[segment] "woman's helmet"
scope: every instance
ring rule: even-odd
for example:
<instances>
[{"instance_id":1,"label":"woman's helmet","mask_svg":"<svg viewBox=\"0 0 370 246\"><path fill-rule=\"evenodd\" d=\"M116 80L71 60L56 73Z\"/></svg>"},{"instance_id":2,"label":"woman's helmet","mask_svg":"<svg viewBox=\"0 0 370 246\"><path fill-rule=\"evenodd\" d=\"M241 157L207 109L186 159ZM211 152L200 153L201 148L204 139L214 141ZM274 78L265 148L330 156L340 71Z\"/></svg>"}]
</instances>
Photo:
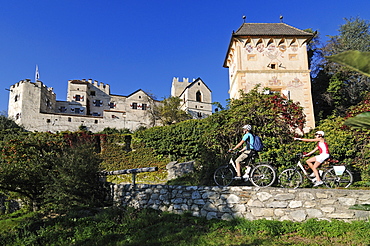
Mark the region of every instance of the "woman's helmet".
<instances>
[{"instance_id":1,"label":"woman's helmet","mask_svg":"<svg viewBox=\"0 0 370 246\"><path fill-rule=\"evenodd\" d=\"M324 136L324 132L322 131L318 131L314 134L317 135L319 135Z\"/></svg>"},{"instance_id":2,"label":"woman's helmet","mask_svg":"<svg viewBox=\"0 0 370 246\"><path fill-rule=\"evenodd\" d=\"M246 125L245 125L241 128L248 130L249 132L252 128L252 126L248 124Z\"/></svg>"}]
</instances>

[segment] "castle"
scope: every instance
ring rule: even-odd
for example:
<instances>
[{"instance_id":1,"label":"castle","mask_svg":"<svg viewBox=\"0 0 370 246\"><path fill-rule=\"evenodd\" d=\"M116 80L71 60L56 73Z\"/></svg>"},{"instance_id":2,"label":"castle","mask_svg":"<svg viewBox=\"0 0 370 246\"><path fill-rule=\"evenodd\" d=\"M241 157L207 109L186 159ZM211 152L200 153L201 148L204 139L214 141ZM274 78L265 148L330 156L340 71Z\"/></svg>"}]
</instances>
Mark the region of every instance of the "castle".
<instances>
[{"instance_id":1,"label":"castle","mask_svg":"<svg viewBox=\"0 0 370 246\"><path fill-rule=\"evenodd\" d=\"M141 127L150 127L160 125L152 113L153 106L159 106L161 102L154 99L144 91L140 89L127 96L116 95L110 94L110 85L91 80L72 80L68 81L67 101L56 101L56 95L51 87L47 87L44 83L36 79L36 82L27 79L18 82L10 87L8 110L8 117L14 119L16 123L23 126L26 130L43 132L46 131L54 132L61 131L78 131L81 127L92 132L99 132L106 128L127 129L133 131ZM200 78L190 82L186 77L182 83L178 78L173 78L171 92L171 96L179 96L182 100L181 109L188 112L195 118L204 118L212 114L212 110L211 91Z\"/></svg>"},{"instance_id":2,"label":"castle","mask_svg":"<svg viewBox=\"0 0 370 246\"><path fill-rule=\"evenodd\" d=\"M135 130L142 126L147 127L159 125L152 114L153 106L161 104L160 101L155 100L142 90L138 90L127 96L111 95L109 85L90 80L68 80L68 93L66 101L57 101L53 89L45 86L42 82L35 79L35 83L28 80L21 81L11 86L9 99L8 116L12 118L19 124L32 131L77 131L81 126L93 132L98 132L107 127L121 129L125 128ZM315 127L311 91L311 81L308 60L307 45L316 34L304 31L281 22L282 23L243 23L236 32L232 33L223 67L229 68L229 90L230 98L238 99L240 90L248 92L257 85L261 85L261 89L269 88L262 93L278 93L287 98L299 103L303 106L307 121L305 131ZM187 78L180 82L178 78L173 78L171 90L171 95L181 98L181 109L187 112L197 119L206 117L212 114L212 102L211 91L203 81L199 78L190 82Z\"/></svg>"}]
</instances>

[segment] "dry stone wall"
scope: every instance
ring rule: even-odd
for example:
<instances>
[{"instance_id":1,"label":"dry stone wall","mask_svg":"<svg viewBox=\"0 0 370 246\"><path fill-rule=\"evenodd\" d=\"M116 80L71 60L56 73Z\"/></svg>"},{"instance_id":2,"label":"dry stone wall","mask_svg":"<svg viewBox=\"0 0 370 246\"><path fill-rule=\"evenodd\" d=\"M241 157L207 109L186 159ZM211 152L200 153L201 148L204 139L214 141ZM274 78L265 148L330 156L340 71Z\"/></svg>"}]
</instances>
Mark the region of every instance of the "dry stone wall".
<instances>
[{"instance_id":1,"label":"dry stone wall","mask_svg":"<svg viewBox=\"0 0 370 246\"><path fill-rule=\"evenodd\" d=\"M288 220L301 222L313 218L328 220L336 219L340 220L349 221L363 219L368 220L370 217L370 211L348 209L355 204L370 204L370 190L308 189L263 188L240 186L222 188L216 187L181 186L161 185L140 185L120 184L114 186L114 200L117 206L129 206L137 208L148 208L180 214L187 212L195 216L201 216L210 219L216 218L226 220L240 217L252 220L261 219Z\"/></svg>"}]
</instances>

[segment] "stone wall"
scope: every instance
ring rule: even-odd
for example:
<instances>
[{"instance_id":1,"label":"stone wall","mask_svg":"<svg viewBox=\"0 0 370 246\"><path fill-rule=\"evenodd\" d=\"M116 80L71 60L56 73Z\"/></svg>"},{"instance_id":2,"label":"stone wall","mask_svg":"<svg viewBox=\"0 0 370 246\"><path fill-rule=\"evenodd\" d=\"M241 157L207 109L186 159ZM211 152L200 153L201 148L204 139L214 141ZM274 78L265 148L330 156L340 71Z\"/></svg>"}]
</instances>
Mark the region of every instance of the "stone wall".
<instances>
[{"instance_id":1,"label":"stone wall","mask_svg":"<svg viewBox=\"0 0 370 246\"><path fill-rule=\"evenodd\" d=\"M370 204L370 190L314 189L304 189L262 188L242 186L221 188L217 187L180 186L158 185L122 185L114 185L114 202L119 206L129 206L137 208L149 208L181 214L185 212L189 212L194 216L201 216L210 219L214 218L228 220L234 218L240 217L252 220L261 219L288 220L301 222L311 218L323 219L328 220L335 219L347 221L370 218L370 211L365 211L348 209L355 204Z\"/></svg>"}]
</instances>

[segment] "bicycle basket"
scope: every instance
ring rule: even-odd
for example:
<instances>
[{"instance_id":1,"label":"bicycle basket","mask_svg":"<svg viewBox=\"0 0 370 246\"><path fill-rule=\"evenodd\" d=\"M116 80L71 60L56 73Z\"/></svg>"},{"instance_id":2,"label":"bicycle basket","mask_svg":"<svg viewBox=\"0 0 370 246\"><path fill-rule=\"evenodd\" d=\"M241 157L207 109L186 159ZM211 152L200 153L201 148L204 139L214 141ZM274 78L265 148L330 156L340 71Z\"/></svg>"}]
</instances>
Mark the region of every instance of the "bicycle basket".
<instances>
[{"instance_id":1,"label":"bicycle basket","mask_svg":"<svg viewBox=\"0 0 370 246\"><path fill-rule=\"evenodd\" d=\"M345 166L333 166L334 170L336 175L343 175L344 172L346 168Z\"/></svg>"}]
</instances>

